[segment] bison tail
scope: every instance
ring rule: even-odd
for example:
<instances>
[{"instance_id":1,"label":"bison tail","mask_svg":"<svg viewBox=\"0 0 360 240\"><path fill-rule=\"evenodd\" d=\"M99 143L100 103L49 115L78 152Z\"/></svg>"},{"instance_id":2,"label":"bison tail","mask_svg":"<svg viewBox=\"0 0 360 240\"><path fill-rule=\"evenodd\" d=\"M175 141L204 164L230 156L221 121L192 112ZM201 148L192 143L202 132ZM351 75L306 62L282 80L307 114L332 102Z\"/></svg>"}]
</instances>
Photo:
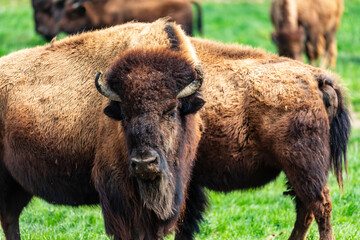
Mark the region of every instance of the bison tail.
<instances>
[{"instance_id":1,"label":"bison tail","mask_svg":"<svg viewBox=\"0 0 360 240\"><path fill-rule=\"evenodd\" d=\"M341 191L343 187L343 179L342 175L343 163L345 168L346 174L348 173L347 162L347 146L350 134L351 125L350 120L349 112L345 106L344 99L340 90L341 89L334 89L337 95L338 103L338 107L336 112L330 124L330 139L331 161L331 166L333 171L336 176Z\"/></svg>"},{"instance_id":2,"label":"bison tail","mask_svg":"<svg viewBox=\"0 0 360 240\"><path fill-rule=\"evenodd\" d=\"M191 1L192 5L193 3L195 7L197 12L197 30L201 35L203 34L202 23L202 11L201 7L199 3L195 1Z\"/></svg>"}]
</instances>

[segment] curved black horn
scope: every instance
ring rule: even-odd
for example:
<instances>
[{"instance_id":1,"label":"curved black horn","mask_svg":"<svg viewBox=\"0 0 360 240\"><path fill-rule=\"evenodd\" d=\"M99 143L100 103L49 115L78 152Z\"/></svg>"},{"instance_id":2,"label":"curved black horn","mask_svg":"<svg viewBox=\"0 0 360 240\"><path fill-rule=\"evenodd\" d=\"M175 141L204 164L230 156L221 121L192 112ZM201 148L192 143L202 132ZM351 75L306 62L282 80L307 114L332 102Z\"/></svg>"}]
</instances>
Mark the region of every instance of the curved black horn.
<instances>
[{"instance_id":1,"label":"curved black horn","mask_svg":"<svg viewBox=\"0 0 360 240\"><path fill-rule=\"evenodd\" d=\"M100 79L100 77L102 73L102 71L99 71L96 76L95 79L95 84L96 88L100 94L101 93L104 96L114 101L121 102L120 98L116 93L111 90L109 86Z\"/></svg>"},{"instance_id":2,"label":"curved black horn","mask_svg":"<svg viewBox=\"0 0 360 240\"><path fill-rule=\"evenodd\" d=\"M182 98L187 97L193 94L201 87L203 80L203 69L201 65L196 65L195 68L196 74L197 76L195 80L193 81L178 93L177 97L178 99Z\"/></svg>"}]
</instances>

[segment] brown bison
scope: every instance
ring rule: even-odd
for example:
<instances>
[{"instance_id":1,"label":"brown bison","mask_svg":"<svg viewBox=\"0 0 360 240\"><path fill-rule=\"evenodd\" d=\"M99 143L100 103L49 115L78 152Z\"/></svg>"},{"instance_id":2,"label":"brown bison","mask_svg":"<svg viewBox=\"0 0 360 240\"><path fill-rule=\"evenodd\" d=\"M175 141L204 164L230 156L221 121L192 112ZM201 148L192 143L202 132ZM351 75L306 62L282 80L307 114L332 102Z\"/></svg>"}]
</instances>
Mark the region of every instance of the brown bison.
<instances>
[{"instance_id":1,"label":"brown bison","mask_svg":"<svg viewBox=\"0 0 360 240\"><path fill-rule=\"evenodd\" d=\"M272 38L278 47L279 55L289 57L298 60L302 59L302 54L305 45L305 52L311 64L320 56L323 56L320 65L324 69L329 63L331 67L335 67L337 54L337 45L335 37L336 32L339 26L343 10L343 0L316 0L312 1L308 0L273 0L271 7L271 19L276 31L272 34Z\"/></svg>"},{"instance_id":2,"label":"brown bison","mask_svg":"<svg viewBox=\"0 0 360 240\"><path fill-rule=\"evenodd\" d=\"M326 71L287 58L279 57L254 49L237 45L227 45L193 38L192 43L203 66L205 74L202 94L206 102L205 108L200 113L206 127L198 148L197 158L188 192L185 215L179 225L177 239L192 239L192 233L198 229L197 221L201 220L206 204L206 197L203 191L204 187L217 191L227 192L237 190L259 187L273 180L283 171L287 178L289 190L286 194L293 196L296 204L297 217L290 239L306 239L307 232L313 220L317 222L321 239L333 239L333 231L330 221L332 208L329 191L326 185L329 170L334 169L340 187L342 187L342 164L346 162L346 148L349 136L350 124L348 112L344 104L344 99L335 76Z\"/></svg>"},{"instance_id":3,"label":"brown bison","mask_svg":"<svg viewBox=\"0 0 360 240\"><path fill-rule=\"evenodd\" d=\"M22 210L34 195L54 204L78 205L100 203L104 217L106 232L115 239L158 239L172 230L180 213L184 209L185 195L200 136L201 120L196 112L205 104L198 92L202 82L202 69L188 41L173 42L168 38L176 34L184 38L182 30L176 25L159 21L151 25L135 24L77 36L45 46L16 52L0 59L0 220L6 239L10 240L20 239L18 218ZM104 80L98 72L94 82L95 73L100 70L106 71ZM121 115L114 120L105 115L114 117L121 110ZM128 36L137 36L134 40ZM150 42L138 46L142 42Z\"/></svg>"},{"instance_id":4,"label":"brown bison","mask_svg":"<svg viewBox=\"0 0 360 240\"><path fill-rule=\"evenodd\" d=\"M202 33L202 24L201 7L197 2L185 0L166 0L162 1L154 0L62 0L33 0L33 2L39 1L43 2L43 8L39 7L35 8L35 4L33 4L35 13L34 15L37 32L49 40L56 36L59 32L64 32L68 34L72 34L90 30L103 28L131 21L147 22L151 22L160 18L167 17L181 25L186 34L193 35L193 16L191 3L195 5L197 10L197 27L199 32Z\"/></svg>"}]
</instances>

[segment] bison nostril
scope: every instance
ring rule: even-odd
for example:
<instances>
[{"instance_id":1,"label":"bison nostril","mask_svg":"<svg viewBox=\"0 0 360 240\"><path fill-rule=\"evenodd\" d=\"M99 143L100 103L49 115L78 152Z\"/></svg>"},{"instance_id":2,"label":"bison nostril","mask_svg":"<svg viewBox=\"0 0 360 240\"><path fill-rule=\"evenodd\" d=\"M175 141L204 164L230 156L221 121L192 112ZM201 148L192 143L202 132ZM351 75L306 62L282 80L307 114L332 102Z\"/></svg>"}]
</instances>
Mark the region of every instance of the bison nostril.
<instances>
[{"instance_id":1,"label":"bison nostril","mask_svg":"<svg viewBox=\"0 0 360 240\"><path fill-rule=\"evenodd\" d=\"M157 164L159 161L158 157L154 157L154 158L147 161L147 164Z\"/></svg>"},{"instance_id":2,"label":"bison nostril","mask_svg":"<svg viewBox=\"0 0 360 240\"><path fill-rule=\"evenodd\" d=\"M132 156L130 159L130 164L129 164L132 174L133 174L138 178L144 180L149 180L153 181L154 180L158 177L161 172L159 164L160 162L160 158L158 154L149 154L146 156Z\"/></svg>"}]
</instances>

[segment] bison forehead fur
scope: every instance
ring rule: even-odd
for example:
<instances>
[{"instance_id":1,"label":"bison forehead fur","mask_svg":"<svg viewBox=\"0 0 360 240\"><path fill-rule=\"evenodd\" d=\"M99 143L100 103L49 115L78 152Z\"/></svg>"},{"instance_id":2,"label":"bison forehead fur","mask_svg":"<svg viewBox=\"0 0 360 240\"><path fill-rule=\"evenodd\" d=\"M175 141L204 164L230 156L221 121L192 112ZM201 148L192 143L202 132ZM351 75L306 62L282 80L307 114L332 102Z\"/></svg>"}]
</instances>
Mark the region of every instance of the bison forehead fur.
<instances>
[{"instance_id":1,"label":"bison forehead fur","mask_svg":"<svg viewBox=\"0 0 360 240\"><path fill-rule=\"evenodd\" d=\"M107 82L112 89L119 94L124 102L133 101L141 102L144 101L150 101L156 105L161 104L161 101L167 98L176 99L176 95L188 84L195 79L196 75L193 66L192 62L187 59L179 53L158 48L149 50L131 50L122 55L112 66L107 77ZM142 107L145 106L138 104Z\"/></svg>"}]
</instances>

